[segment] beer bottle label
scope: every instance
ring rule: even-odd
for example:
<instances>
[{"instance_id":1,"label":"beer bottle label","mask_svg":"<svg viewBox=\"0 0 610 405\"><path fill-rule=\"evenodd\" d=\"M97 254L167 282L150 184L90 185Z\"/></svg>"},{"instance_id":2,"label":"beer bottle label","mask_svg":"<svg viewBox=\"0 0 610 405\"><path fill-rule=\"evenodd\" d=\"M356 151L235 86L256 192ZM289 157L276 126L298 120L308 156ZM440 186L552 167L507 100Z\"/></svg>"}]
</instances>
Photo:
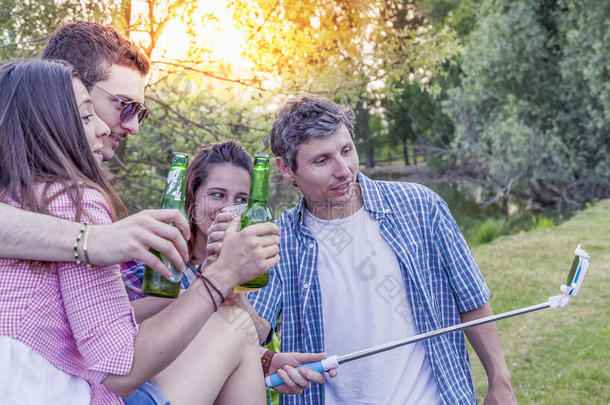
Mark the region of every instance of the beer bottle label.
<instances>
[{"instance_id":1,"label":"beer bottle label","mask_svg":"<svg viewBox=\"0 0 610 405\"><path fill-rule=\"evenodd\" d=\"M166 181L166 190L167 190L166 194L172 197L173 201L181 201L182 197L182 187L181 175L182 169L178 168L173 169L169 170Z\"/></svg>"}]
</instances>

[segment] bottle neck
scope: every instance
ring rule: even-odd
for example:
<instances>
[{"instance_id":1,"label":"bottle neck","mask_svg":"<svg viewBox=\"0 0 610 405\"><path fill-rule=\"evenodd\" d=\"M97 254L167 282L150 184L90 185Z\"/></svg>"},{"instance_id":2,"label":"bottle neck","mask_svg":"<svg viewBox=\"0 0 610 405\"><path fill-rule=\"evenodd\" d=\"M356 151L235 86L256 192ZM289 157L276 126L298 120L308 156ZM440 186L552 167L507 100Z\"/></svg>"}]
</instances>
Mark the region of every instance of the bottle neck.
<instances>
[{"instance_id":1,"label":"bottle neck","mask_svg":"<svg viewBox=\"0 0 610 405\"><path fill-rule=\"evenodd\" d=\"M178 209L185 215L184 211L186 192L186 169L183 164L172 164L168 173L161 209Z\"/></svg>"},{"instance_id":2,"label":"bottle neck","mask_svg":"<svg viewBox=\"0 0 610 405\"><path fill-rule=\"evenodd\" d=\"M259 166L261 167L254 166L249 198L249 201L254 202L261 202L268 203L268 166Z\"/></svg>"}]
</instances>

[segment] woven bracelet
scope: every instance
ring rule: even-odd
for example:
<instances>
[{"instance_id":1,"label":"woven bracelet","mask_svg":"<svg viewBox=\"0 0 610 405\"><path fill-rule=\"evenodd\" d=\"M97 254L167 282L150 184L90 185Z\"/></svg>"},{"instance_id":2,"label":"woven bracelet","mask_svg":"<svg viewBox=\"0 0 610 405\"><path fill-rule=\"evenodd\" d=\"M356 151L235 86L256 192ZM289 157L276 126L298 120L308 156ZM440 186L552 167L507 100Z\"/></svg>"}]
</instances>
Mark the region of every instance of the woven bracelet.
<instances>
[{"instance_id":1,"label":"woven bracelet","mask_svg":"<svg viewBox=\"0 0 610 405\"><path fill-rule=\"evenodd\" d=\"M81 226L80 230L73 245L73 252L76 264L80 265L81 264L83 263L79 256L78 249L78 247L85 231L88 226L88 222L84 222Z\"/></svg>"},{"instance_id":2,"label":"woven bracelet","mask_svg":"<svg viewBox=\"0 0 610 405\"><path fill-rule=\"evenodd\" d=\"M90 265L90 260L88 254L88 243L89 233L91 229L91 226L89 225L86 230L84 235L83 242L83 250L85 257L85 262L88 268Z\"/></svg>"},{"instance_id":3,"label":"woven bracelet","mask_svg":"<svg viewBox=\"0 0 610 405\"><path fill-rule=\"evenodd\" d=\"M199 273L199 276L204 282L209 283L209 284L216 292L221 298L221 302L222 304L225 300L225 298L218 288L206 277L201 273Z\"/></svg>"},{"instance_id":4,"label":"woven bracelet","mask_svg":"<svg viewBox=\"0 0 610 405\"><path fill-rule=\"evenodd\" d=\"M201 277L201 273L197 273L197 277L201 279L203 284L207 291L214 306L214 311L215 313L218 309L218 307L212 294L208 286L203 277Z\"/></svg>"}]
</instances>

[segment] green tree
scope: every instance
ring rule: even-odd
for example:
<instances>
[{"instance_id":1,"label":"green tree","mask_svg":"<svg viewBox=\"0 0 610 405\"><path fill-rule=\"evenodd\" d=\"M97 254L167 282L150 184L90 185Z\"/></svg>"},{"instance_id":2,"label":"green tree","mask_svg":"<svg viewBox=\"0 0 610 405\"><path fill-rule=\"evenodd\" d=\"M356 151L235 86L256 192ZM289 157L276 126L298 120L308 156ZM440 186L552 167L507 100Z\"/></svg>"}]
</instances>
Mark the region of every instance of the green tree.
<instances>
[{"instance_id":1,"label":"green tree","mask_svg":"<svg viewBox=\"0 0 610 405\"><path fill-rule=\"evenodd\" d=\"M62 1L48 0L29 1L15 0L4 0L0 9L0 61L8 61L26 58L37 57L46 43L49 35L57 27L66 23L82 20L89 20L112 25L124 25L120 11L123 5L121 0L109 0L101 2L85 2L78 0L66 0Z\"/></svg>"},{"instance_id":2,"label":"green tree","mask_svg":"<svg viewBox=\"0 0 610 405\"><path fill-rule=\"evenodd\" d=\"M560 80L557 84L560 90L560 96L564 107L557 117L557 136L561 136L570 157L567 169L572 177L568 187L559 190L561 194L582 195L576 201L580 203L585 200L610 196L610 49L608 45L610 38L610 3L602 0L587 0L573 1L561 0L556 15L558 30L558 40L561 44L561 59L559 63Z\"/></svg>"},{"instance_id":3,"label":"green tree","mask_svg":"<svg viewBox=\"0 0 610 405\"><path fill-rule=\"evenodd\" d=\"M33 0L26 2L7 0L0 9L0 60L11 60L38 55L51 32L60 25L71 21L88 20L110 25L141 42L153 65L146 101L153 108L150 117L143 125L138 136L131 137L117 152L111 166L119 189L131 210L157 206L169 153L173 151L196 153L202 146L212 142L232 138L239 139L251 153L268 149L267 136L274 110L287 98L300 92L313 92L352 106L357 112L361 123L358 127L358 148L365 148L370 161L374 161L377 146L383 144L385 130L379 103L384 96L386 83L405 80L410 71L420 80L452 51L453 34L446 30L435 30L420 16L413 0L381 0L367 1L335 0L288 2L273 0L239 0L228 3L237 27L247 36L247 44L242 54L249 69L220 60L198 42L197 25L217 23L214 16L204 10L205 3L193 0L147 0L136 3L131 0L110 0L102 2L84 2L77 0ZM170 59L158 46L165 30L172 20L178 19L187 29L189 50L183 57Z\"/></svg>"},{"instance_id":4,"label":"green tree","mask_svg":"<svg viewBox=\"0 0 610 405\"><path fill-rule=\"evenodd\" d=\"M354 110L356 117L355 130L355 143L360 155L364 159L365 167L370 168L375 167L376 149L386 142L384 130L379 113L372 113L376 101L371 97L359 100L356 104Z\"/></svg>"},{"instance_id":5,"label":"green tree","mask_svg":"<svg viewBox=\"0 0 610 405\"><path fill-rule=\"evenodd\" d=\"M565 206L578 207L592 198L607 196L610 191L608 163L608 117L603 107L608 93L607 62L597 66L596 62L608 61L608 51L595 43L609 36L607 19L595 15L601 9L607 12L609 5L602 1L542 2L523 0L509 2L489 0L483 2L476 27L468 37L460 65L464 72L460 86L452 89L444 105L456 128L455 136L450 152L454 164L452 169L468 174L492 192L495 199L506 205L509 196L513 195L541 205L561 208ZM582 73L577 74L585 65L589 68L583 84ZM584 57L580 46L586 50Z\"/></svg>"},{"instance_id":6,"label":"green tree","mask_svg":"<svg viewBox=\"0 0 610 405\"><path fill-rule=\"evenodd\" d=\"M432 124L432 118L434 114L435 106L429 93L423 89L421 83L397 83L388 96L384 100L385 113L388 123L388 136L391 141L399 143L402 147L404 163L410 165L408 149L408 145L411 144L413 151L413 164L417 164L416 157L416 148L425 132L429 131Z\"/></svg>"}]
</instances>

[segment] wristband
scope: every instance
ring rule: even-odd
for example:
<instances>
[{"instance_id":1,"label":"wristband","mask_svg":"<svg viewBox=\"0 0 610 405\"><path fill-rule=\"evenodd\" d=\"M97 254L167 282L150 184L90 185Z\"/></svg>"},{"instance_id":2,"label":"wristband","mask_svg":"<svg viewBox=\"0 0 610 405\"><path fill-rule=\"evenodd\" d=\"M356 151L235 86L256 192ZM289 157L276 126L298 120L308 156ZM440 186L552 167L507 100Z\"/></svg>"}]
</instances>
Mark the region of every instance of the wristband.
<instances>
[{"instance_id":1,"label":"wristband","mask_svg":"<svg viewBox=\"0 0 610 405\"><path fill-rule=\"evenodd\" d=\"M197 278L201 279L213 303L215 308L215 312L216 312L218 308L214 297L209 287L211 286L214 291L219 295L221 300L220 303L224 302L225 298L218 288L206 277L200 272L197 272L196 275Z\"/></svg>"},{"instance_id":2,"label":"wristband","mask_svg":"<svg viewBox=\"0 0 610 405\"><path fill-rule=\"evenodd\" d=\"M80 259L78 251L78 247L85 231L88 226L88 222L84 222L81 226L80 230L73 245L73 252L76 264L78 264L78 265L82 264L82 260Z\"/></svg>"},{"instance_id":3,"label":"wristband","mask_svg":"<svg viewBox=\"0 0 610 405\"><path fill-rule=\"evenodd\" d=\"M90 265L90 260L88 254L88 239L91 226L87 226L87 228L84 235L83 244L83 250L85 258L85 262L88 268Z\"/></svg>"},{"instance_id":4,"label":"wristband","mask_svg":"<svg viewBox=\"0 0 610 405\"><path fill-rule=\"evenodd\" d=\"M263 371L264 376L267 376L269 373L269 371L273 357L277 354L277 352L267 349L266 350L261 358L261 363Z\"/></svg>"}]
</instances>

